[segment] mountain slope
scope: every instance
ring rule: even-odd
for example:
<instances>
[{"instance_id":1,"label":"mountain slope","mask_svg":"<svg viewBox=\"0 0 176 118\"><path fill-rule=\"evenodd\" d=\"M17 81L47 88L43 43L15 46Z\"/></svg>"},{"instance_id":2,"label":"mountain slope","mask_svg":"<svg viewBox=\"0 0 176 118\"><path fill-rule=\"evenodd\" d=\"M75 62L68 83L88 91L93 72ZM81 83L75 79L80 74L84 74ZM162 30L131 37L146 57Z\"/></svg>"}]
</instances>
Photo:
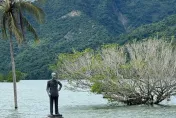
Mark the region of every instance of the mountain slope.
<instances>
[{"instance_id":1,"label":"mountain slope","mask_svg":"<svg viewBox=\"0 0 176 118\"><path fill-rule=\"evenodd\" d=\"M15 56L17 70L19 70L28 74L27 79L49 79L51 71L48 69L49 65L55 63L55 58L56 60L58 54L62 52L71 52L73 49L80 50L90 47L95 49L99 47L100 45L108 43L123 43L130 39L136 38L141 38L155 35L157 32L161 32L162 37L164 31L162 26L158 24L149 24L151 23L155 23L173 14L176 14L176 0L171 0L167 1L161 0L99 0L48 0L45 4L41 6L46 13L46 22L40 26L35 22L31 19L33 25L36 26L36 29L41 39L40 44L34 45L32 41L29 41L27 46L15 46L15 50L16 58ZM6 73L10 70L9 47L8 42L0 40L0 73ZM168 23L163 22L165 28L164 29L168 28L168 30L165 34L169 35L173 35L175 32L173 24L169 25L170 20ZM151 30L155 30L155 27L159 28L155 31L150 31ZM172 29L172 33L168 32ZM140 27L140 30L135 28ZM41 4L35 3L39 5ZM146 28L150 30L146 30Z\"/></svg>"},{"instance_id":2,"label":"mountain slope","mask_svg":"<svg viewBox=\"0 0 176 118\"><path fill-rule=\"evenodd\" d=\"M127 34L123 34L118 37L119 42L120 41L124 41L123 42L129 41L134 39L139 40L146 38L152 37L153 38L158 38L156 39L165 38L167 40L173 39L174 38L175 40L176 34L176 15L172 15L168 17L160 21L160 22L148 24L149 25L144 25L137 28L131 32Z\"/></svg>"}]
</instances>

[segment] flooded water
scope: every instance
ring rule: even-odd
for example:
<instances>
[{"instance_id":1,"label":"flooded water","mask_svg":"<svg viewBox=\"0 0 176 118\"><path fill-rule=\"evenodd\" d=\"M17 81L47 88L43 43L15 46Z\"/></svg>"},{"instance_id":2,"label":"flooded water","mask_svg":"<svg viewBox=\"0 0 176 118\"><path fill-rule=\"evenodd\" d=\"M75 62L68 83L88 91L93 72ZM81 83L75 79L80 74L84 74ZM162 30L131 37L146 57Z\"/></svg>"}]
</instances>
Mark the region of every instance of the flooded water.
<instances>
[{"instance_id":1,"label":"flooded water","mask_svg":"<svg viewBox=\"0 0 176 118\"><path fill-rule=\"evenodd\" d=\"M60 93L59 104L59 109L60 113L65 117L63 118L176 118L176 106L153 106L155 107L147 106L112 106L104 99L103 99L101 95L96 95L89 92L75 92L68 90L64 87ZM13 87L12 83L0 83L0 118L46 118L49 113L49 99L46 92L46 85L47 81L43 80L22 80L24 81L20 81L17 85L18 91L18 110L14 110L13 93ZM169 103L163 102L165 104L176 104L173 100L173 101ZM67 83L63 82L62 81L63 85ZM171 98L175 99L175 97Z\"/></svg>"}]
</instances>

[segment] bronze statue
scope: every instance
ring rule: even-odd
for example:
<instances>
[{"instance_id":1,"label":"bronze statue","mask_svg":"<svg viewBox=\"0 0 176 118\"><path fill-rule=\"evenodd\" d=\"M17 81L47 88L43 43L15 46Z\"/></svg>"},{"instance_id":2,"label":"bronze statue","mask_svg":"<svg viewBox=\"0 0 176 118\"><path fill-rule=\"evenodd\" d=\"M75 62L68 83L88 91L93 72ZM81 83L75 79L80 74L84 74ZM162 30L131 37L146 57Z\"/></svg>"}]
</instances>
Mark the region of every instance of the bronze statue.
<instances>
[{"instance_id":1,"label":"bronze statue","mask_svg":"<svg viewBox=\"0 0 176 118\"><path fill-rule=\"evenodd\" d=\"M61 82L57 80L56 72L55 74L54 72L51 74L52 78L52 79L47 82L47 85L46 90L50 99L50 115L53 116L62 116L59 114L58 105L59 91L61 90L62 86ZM53 115L53 102L55 105L55 115ZM58 85L59 83L59 87L58 89Z\"/></svg>"}]
</instances>

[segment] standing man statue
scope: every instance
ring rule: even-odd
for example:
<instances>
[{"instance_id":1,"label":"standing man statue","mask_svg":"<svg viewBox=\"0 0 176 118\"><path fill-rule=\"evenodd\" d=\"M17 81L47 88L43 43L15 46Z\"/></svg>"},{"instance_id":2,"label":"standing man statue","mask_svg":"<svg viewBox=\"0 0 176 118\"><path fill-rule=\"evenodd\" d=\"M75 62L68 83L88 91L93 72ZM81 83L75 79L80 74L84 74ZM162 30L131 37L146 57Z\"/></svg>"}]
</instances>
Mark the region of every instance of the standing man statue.
<instances>
[{"instance_id":1,"label":"standing man statue","mask_svg":"<svg viewBox=\"0 0 176 118\"><path fill-rule=\"evenodd\" d=\"M50 115L54 116L53 115L53 102L55 105L55 113L56 115L60 115L58 109L58 105L59 91L61 90L62 86L61 82L57 80L56 72L55 74L53 71L52 75L51 73L52 79L47 82L47 86L46 90L50 99ZM59 83L59 87L58 89L58 85Z\"/></svg>"}]
</instances>

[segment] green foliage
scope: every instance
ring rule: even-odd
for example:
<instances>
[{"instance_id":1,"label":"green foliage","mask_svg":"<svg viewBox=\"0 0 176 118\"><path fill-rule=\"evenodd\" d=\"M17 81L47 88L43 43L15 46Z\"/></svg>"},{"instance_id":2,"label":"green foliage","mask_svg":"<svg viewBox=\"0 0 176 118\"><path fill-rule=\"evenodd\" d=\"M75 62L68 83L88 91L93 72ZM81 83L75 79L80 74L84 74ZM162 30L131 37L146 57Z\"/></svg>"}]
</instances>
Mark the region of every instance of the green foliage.
<instances>
[{"instance_id":1,"label":"green foliage","mask_svg":"<svg viewBox=\"0 0 176 118\"><path fill-rule=\"evenodd\" d=\"M25 79L26 75L26 74L19 71L16 71L16 81L19 82L21 80ZM12 72L11 71L6 75L5 80L8 82L13 82Z\"/></svg>"},{"instance_id":2,"label":"green foliage","mask_svg":"<svg viewBox=\"0 0 176 118\"><path fill-rule=\"evenodd\" d=\"M3 82L4 80L4 75L0 73L0 82Z\"/></svg>"},{"instance_id":3,"label":"green foliage","mask_svg":"<svg viewBox=\"0 0 176 118\"><path fill-rule=\"evenodd\" d=\"M12 72L11 70L8 74L4 74L6 75L0 73L0 82L13 82L12 73ZM24 80L27 74L19 71L16 71L16 81L19 82L20 80Z\"/></svg>"},{"instance_id":4,"label":"green foliage","mask_svg":"<svg viewBox=\"0 0 176 118\"><path fill-rule=\"evenodd\" d=\"M176 0L167 0L163 1L157 0L117 0L51 0L47 0L45 4L40 5L42 4L35 2L36 5L41 7L46 13L46 22L38 27L37 24L34 20L30 18L30 20L36 31L38 33L41 40L39 44L35 45L33 41L27 42L26 46L18 46L15 43L15 54L16 68L21 71L27 73L27 79L49 79L51 71L49 66L53 69L56 67L50 65L56 64L57 56L60 53L73 53L73 49L81 51L87 48L97 49L102 45L106 44L113 43L123 44L134 39L140 40L144 38L153 37L159 38L161 37L170 38L171 36L175 36L176 32L175 20L176 8ZM11 68L9 64L10 60L9 55L8 43L4 43L1 39L0 41L0 73L6 74ZM32 39L34 38L30 35L26 37ZM24 15L28 18L28 14ZM74 17L74 13L77 14ZM165 19L162 21L160 20Z\"/></svg>"},{"instance_id":5,"label":"green foliage","mask_svg":"<svg viewBox=\"0 0 176 118\"><path fill-rule=\"evenodd\" d=\"M131 33L124 35L119 36L119 40L129 41L134 39L139 40L147 38L152 37L157 39L164 38L167 40L175 40L175 37L174 39L176 32L176 15L172 15L159 22L141 26L138 28L132 31Z\"/></svg>"},{"instance_id":6,"label":"green foliage","mask_svg":"<svg viewBox=\"0 0 176 118\"><path fill-rule=\"evenodd\" d=\"M99 82L95 82L91 87L91 92L98 93L96 94L101 94L103 90L101 89L103 89L102 85L103 84Z\"/></svg>"},{"instance_id":7,"label":"green foliage","mask_svg":"<svg viewBox=\"0 0 176 118\"><path fill-rule=\"evenodd\" d=\"M131 65L129 64L123 64L125 65L121 65L120 68L123 69L130 69L131 67Z\"/></svg>"},{"instance_id":8,"label":"green foliage","mask_svg":"<svg viewBox=\"0 0 176 118\"><path fill-rule=\"evenodd\" d=\"M91 83L93 83L90 89L92 93L93 92L98 94L102 94L100 93L104 92L104 87L105 87L103 82L106 78L106 74L105 76L106 73L102 73L104 74L99 74L93 75L90 79Z\"/></svg>"}]
</instances>

